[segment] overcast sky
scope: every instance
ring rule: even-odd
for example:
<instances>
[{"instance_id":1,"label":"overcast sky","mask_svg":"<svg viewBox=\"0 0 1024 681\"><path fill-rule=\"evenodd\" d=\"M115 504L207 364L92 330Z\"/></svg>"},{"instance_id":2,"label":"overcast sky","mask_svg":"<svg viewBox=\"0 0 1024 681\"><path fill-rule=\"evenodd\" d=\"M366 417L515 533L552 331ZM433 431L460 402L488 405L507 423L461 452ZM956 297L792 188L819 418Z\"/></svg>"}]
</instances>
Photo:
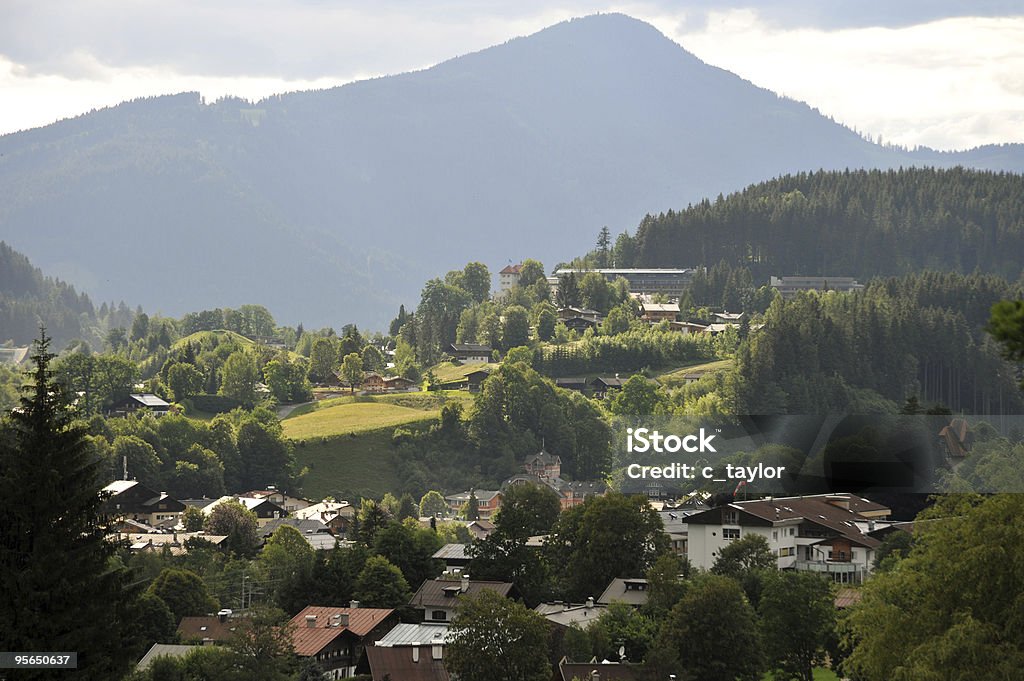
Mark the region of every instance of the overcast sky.
<instances>
[{"instance_id":1,"label":"overcast sky","mask_svg":"<svg viewBox=\"0 0 1024 681\"><path fill-rule=\"evenodd\" d=\"M620 11L648 22L708 63L733 71L759 85L808 103L837 120L888 142L953 149L1000 142L1024 142L1024 3L1019 0L760 0L609 2L518 0L379 0L372 2L329 0L0 0L0 134L33 127L135 97L198 90L211 99L229 93L253 99L279 92L336 85L363 78L413 70L536 31L562 20L601 11Z\"/></svg>"}]
</instances>

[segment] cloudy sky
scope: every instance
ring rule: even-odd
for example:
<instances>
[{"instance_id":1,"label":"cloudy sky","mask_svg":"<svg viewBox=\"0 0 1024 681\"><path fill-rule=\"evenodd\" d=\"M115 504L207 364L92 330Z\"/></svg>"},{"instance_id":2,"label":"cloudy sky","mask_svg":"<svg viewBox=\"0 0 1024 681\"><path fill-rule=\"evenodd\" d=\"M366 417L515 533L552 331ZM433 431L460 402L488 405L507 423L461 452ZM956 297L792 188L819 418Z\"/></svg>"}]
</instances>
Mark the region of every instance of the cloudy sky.
<instances>
[{"instance_id":1,"label":"cloudy sky","mask_svg":"<svg viewBox=\"0 0 1024 681\"><path fill-rule=\"evenodd\" d=\"M649 22L708 63L728 69L761 86L804 101L841 122L888 142L953 149L1000 142L1024 142L1024 4L1018 0L715 0L616 2L521 0L189 0L0 0L0 134L33 127L140 96L197 90L212 99L228 93L253 99L279 92L331 86L363 78L413 70L533 32L564 19L603 11L619 11Z\"/></svg>"}]
</instances>

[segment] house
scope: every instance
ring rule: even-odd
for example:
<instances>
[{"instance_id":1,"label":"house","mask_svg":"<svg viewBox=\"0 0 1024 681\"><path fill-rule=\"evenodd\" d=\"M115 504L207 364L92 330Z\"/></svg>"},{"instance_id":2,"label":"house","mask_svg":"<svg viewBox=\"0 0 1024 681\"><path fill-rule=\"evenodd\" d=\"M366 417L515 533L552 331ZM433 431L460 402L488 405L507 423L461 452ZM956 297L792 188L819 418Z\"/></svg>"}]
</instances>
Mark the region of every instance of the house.
<instances>
[{"instance_id":1,"label":"house","mask_svg":"<svg viewBox=\"0 0 1024 681\"><path fill-rule=\"evenodd\" d=\"M858 583L871 573L875 552L882 542L869 534L891 513L886 507L853 494L823 494L810 496L774 498L735 502L688 516L688 557L693 567L710 570L722 549L730 542L752 533L764 536L777 559L777 568L819 572L840 583Z\"/></svg>"},{"instance_id":2,"label":"house","mask_svg":"<svg viewBox=\"0 0 1024 681\"><path fill-rule=\"evenodd\" d=\"M358 607L358 602L352 602L349 607L308 606L292 618L289 623L294 652L300 657L314 658L325 673L325 678L336 679L367 673L370 668L366 660L365 649L384 636L398 621L397 613L392 609L364 608Z\"/></svg>"},{"instance_id":3,"label":"house","mask_svg":"<svg viewBox=\"0 0 1024 681\"><path fill-rule=\"evenodd\" d=\"M481 369L469 373L465 377L465 387L470 393L475 394L481 392L482 388L482 384L490 375L491 372Z\"/></svg>"},{"instance_id":4,"label":"house","mask_svg":"<svg viewBox=\"0 0 1024 681\"><path fill-rule=\"evenodd\" d=\"M678 303L641 303L641 318L649 323L654 324L664 321L675 321L680 312Z\"/></svg>"},{"instance_id":5,"label":"house","mask_svg":"<svg viewBox=\"0 0 1024 681\"><path fill-rule=\"evenodd\" d=\"M593 598L588 598L584 604L574 604L559 602L539 604L534 610L543 616L548 622L567 628L574 624L585 630L607 609L605 605L596 604Z\"/></svg>"},{"instance_id":6,"label":"house","mask_svg":"<svg viewBox=\"0 0 1024 681\"><path fill-rule=\"evenodd\" d=\"M223 609L213 616L184 616L176 629L180 641L202 645L225 644L233 638L238 627L239 618L233 615L231 609Z\"/></svg>"},{"instance_id":7,"label":"house","mask_svg":"<svg viewBox=\"0 0 1024 681\"><path fill-rule=\"evenodd\" d=\"M373 681L449 681L450 677L444 663L443 646L437 645L420 644L400 647L387 647L373 646L366 649L368 663Z\"/></svg>"},{"instance_id":8,"label":"house","mask_svg":"<svg viewBox=\"0 0 1024 681\"><path fill-rule=\"evenodd\" d=\"M616 376L612 378L606 377L597 377L590 382L595 398L602 399L606 397L610 391L621 389L626 380Z\"/></svg>"},{"instance_id":9,"label":"house","mask_svg":"<svg viewBox=\"0 0 1024 681\"><path fill-rule=\"evenodd\" d=\"M471 580L468 574L462 572L458 579L436 579L424 581L410 601L410 606L423 612L423 623L450 623L454 616L459 597L463 595L473 596L484 591L494 591L503 596L508 597L513 594L514 585L506 582Z\"/></svg>"},{"instance_id":10,"label":"house","mask_svg":"<svg viewBox=\"0 0 1024 681\"><path fill-rule=\"evenodd\" d=\"M600 321L579 316L576 316L563 320L563 323L568 331L575 331L578 335L582 335L588 329L594 329L596 332L600 325Z\"/></svg>"},{"instance_id":11,"label":"house","mask_svg":"<svg viewBox=\"0 0 1024 681\"><path fill-rule=\"evenodd\" d=\"M384 377L377 373L373 372L369 372L364 374L363 380L361 386L364 391L368 393L383 393L385 390L385 381Z\"/></svg>"},{"instance_id":12,"label":"house","mask_svg":"<svg viewBox=\"0 0 1024 681\"><path fill-rule=\"evenodd\" d=\"M220 547L228 537L224 535L211 535L200 532L183 532L161 533L150 532L146 533L122 533L116 536L126 541L132 553L149 552L161 553L166 550L173 556L180 556L188 553L188 547L186 543L191 539L198 539L208 542L216 547Z\"/></svg>"},{"instance_id":13,"label":"house","mask_svg":"<svg viewBox=\"0 0 1024 681\"><path fill-rule=\"evenodd\" d=\"M478 540L486 539L496 528L495 524L488 520L480 519L482 520L471 521L466 524L467 529L473 539Z\"/></svg>"},{"instance_id":14,"label":"house","mask_svg":"<svg viewBox=\"0 0 1024 681\"><path fill-rule=\"evenodd\" d=\"M722 312L720 313L712 313L712 322L717 323L730 324L739 326L746 314L742 313L734 313Z\"/></svg>"},{"instance_id":15,"label":"house","mask_svg":"<svg viewBox=\"0 0 1024 681\"><path fill-rule=\"evenodd\" d=\"M556 289L560 277L574 271L578 278L589 272L595 272L602 275L610 283L619 278L625 279L628 283L630 294L649 295L663 294L669 298L679 298L690 285L696 273L695 269L656 268L652 269L627 268L577 269L573 268L562 268L555 271L549 279L552 284L552 290Z\"/></svg>"},{"instance_id":16,"label":"house","mask_svg":"<svg viewBox=\"0 0 1024 681\"><path fill-rule=\"evenodd\" d=\"M117 415L124 416L142 409L150 412L157 416L163 415L169 412L170 408L170 404L155 394L147 393L133 393L124 399L114 404L109 411L110 415Z\"/></svg>"},{"instance_id":17,"label":"house","mask_svg":"<svg viewBox=\"0 0 1024 681\"><path fill-rule=\"evenodd\" d=\"M557 311L558 317L562 322L575 318L580 318L598 323L602 322L602 315L596 310L585 308L580 308L572 306L559 308Z\"/></svg>"},{"instance_id":18,"label":"house","mask_svg":"<svg viewBox=\"0 0 1024 681\"><path fill-rule=\"evenodd\" d=\"M277 529L283 526L292 527L301 534L308 544L315 550L330 550L338 547L338 540L331 532L327 525L316 519L279 518L272 520L259 529L259 534L264 541L270 538Z\"/></svg>"},{"instance_id":19,"label":"house","mask_svg":"<svg viewBox=\"0 0 1024 681\"><path fill-rule=\"evenodd\" d=\"M451 570L456 569L460 570L464 569L469 565L471 558L467 552L468 546L464 544L456 543L447 544L433 554L432 558L436 560L440 560L444 561L446 570Z\"/></svg>"},{"instance_id":20,"label":"house","mask_svg":"<svg viewBox=\"0 0 1024 681\"><path fill-rule=\"evenodd\" d=\"M242 497L267 500L279 506L290 514L301 509L306 508L312 505L311 501L303 498L291 496L278 490L275 486L269 486L264 490L255 490L239 495Z\"/></svg>"},{"instance_id":21,"label":"house","mask_svg":"<svg viewBox=\"0 0 1024 681\"><path fill-rule=\"evenodd\" d=\"M598 604L607 605L617 601L639 608L647 603L648 597L648 580L641 578L615 578L597 600Z\"/></svg>"},{"instance_id":22,"label":"house","mask_svg":"<svg viewBox=\"0 0 1024 681\"><path fill-rule=\"evenodd\" d=\"M801 291L828 291L847 292L865 289L865 286L852 277L800 276L786 276L780 277L770 276L769 285L777 290L785 300L793 299Z\"/></svg>"},{"instance_id":23,"label":"house","mask_svg":"<svg viewBox=\"0 0 1024 681\"><path fill-rule=\"evenodd\" d=\"M343 538L347 537L350 526L356 514L356 509L347 502L343 501L339 502L325 500L319 503L314 504L306 508L297 510L290 515L301 520L318 520L326 525L334 536Z\"/></svg>"},{"instance_id":24,"label":"house","mask_svg":"<svg viewBox=\"0 0 1024 681\"><path fill-rule=\"evenodd\" d=\"M186 507L182 502L172 498L165 492L158 493L135 480L117 480L102 488L101 495L106 498L101 507L101 513L109 522L115 522L121 519L130 519L154 527L168 521L176 523Z\"/></svg>"},{"instance_id":25,"label":"house","mask_svg":"<svg viewBox=\"0 0 1024 681\"><path fill-rule=\"evenodd\" d=\"M465 344L453 344L449 345L448 353L455 359L460 361L465 364L488 363L491 361L492 349L490 345L463 343Z\"/></svg>"},{"instance_id":26,"label":"house","mask_svg":"<svg viewBox=\"0 0 1024 681\"><path fill-rule=\"evenodd\" d=\"M487 520L499 509L501 504L502 494L500 490L470 490L459 494L451 495L445 497L452 515L457 515L461 510L464 505L468 503L471 495L475 495L478 503L478 510L479 518Z\"/></svg>"},{"instance_id":27,"label":"house","mask_svg":"<svg viewBox=\"0 0 1024 681\"><path fill-rule=\"evenodd\" d=\"M523 467L525 472L543 479L550 479L559 478L561 474L561 459L557 455L553 455L547 452L543 448L540 452L528 457L525 461Z\"/></svg>"},{"instance_id":28,"label":"house","mask_svg":"<svg viewBox=\"0 0 1024 681\"><path fill-rule=\"evenodd\" d=\"M522 268L522 263L512 265L508 265L499 271L499 295L503 296L510 292L512 288L518 284Z\"/></svg>"},{"instance_id":29,"label":"house","mask_svg":"<svg viewBox=\"0 0 1024 681\"><path fill-rule=\"evenodd\" d=\"M704 333L708 331L708 326L709 325L691 321L669 321L669 330L681 333L685 335Z\"/></svg>"},{"instance_id":30,"label":"house","mask_svg":"<svg viewBox=\"0 0 1024 681\"><path fill-rule=\"evenodd\" d=\"M523 465L524 473L513 476L502 484L502 489L521 484L546 485L558 494L562 511L583 503L587 497L607 493L607 483L603 481L569 481L561 478L561 458L542 449L540 452L527 458Z\"/></svg>"},{"instance_id":31,"label":"house","mask_svg":"<svg viewBox=\"0 0 1024 681\"><path fill-rule=\"evenodd\" d=\"M444 648L450 638L448 625L426 624L403 624L397 625L373 646L366 649L371 674L374 681L449 681L449 676L444 664Z\"/></svg>"},{"instance_id":32,"label":"house","mask_svg":"<svg viewBox=\"0 0 1024 681\"><path fill-rule=\"evenodd\" d=\"M244 506L256 515L258 527L263 528L274 519L286 517L289 513L273 502L267 499L241 496L223 496L201 509L204 515L209 515L218 505L230 501L236 501Z\"/></svg>"},{"instance_id":33,"label":"house","mask_svg":"<svg viewBox=\"0 0 1024 681\"><path fill-rule=\"evenodd\" d=\"M584 378L556 378L555 383L556 387L568 390L572 390L583 393L587 388L587 380Z\"/></svg>"},{"instance_id":34,"label":"house","mask_svg":"<svg viewBox=\"0 0 1024 681\"><path fill-rule=\"evenodd\" d=\"M413 392L419 390L418 384L402 376L393 375L383 377L385 392Z\"/></svg>"}]
</instances>

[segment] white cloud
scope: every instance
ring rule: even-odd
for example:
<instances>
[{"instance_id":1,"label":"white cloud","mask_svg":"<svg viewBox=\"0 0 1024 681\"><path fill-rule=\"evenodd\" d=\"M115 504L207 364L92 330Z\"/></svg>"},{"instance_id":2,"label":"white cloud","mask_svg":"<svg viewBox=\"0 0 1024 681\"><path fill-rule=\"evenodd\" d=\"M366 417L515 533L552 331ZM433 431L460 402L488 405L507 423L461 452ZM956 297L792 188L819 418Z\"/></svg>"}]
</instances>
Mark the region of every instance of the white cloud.
<instances>
[{"instance_id":1,"label":"white cloud","mask_svg":"<svg viewBox=\"0 0 1024 681\"><path fill-rule=\"evenodd\" d=\"M1024 141L1018 125L1024 110L1024 47L1024 18L985 19L955 18L898 29L872 28L825 31L817 29L787 30L767 27L753 11L714 13L703 30L671 36L705 61L737 73L761 86L808 103L844 123L896 143L950 149L995 142Z\"/></svg>"}]
</instances>

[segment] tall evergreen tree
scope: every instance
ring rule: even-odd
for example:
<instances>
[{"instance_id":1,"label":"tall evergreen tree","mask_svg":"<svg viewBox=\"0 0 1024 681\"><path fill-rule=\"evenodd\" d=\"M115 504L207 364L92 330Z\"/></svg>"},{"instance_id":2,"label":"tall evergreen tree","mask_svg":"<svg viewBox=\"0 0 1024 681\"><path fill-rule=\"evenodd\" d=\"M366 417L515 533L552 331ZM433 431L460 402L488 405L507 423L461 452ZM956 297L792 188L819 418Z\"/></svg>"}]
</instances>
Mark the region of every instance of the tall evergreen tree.
<instances>
[{"instance_id":1,"label":"tall evergreen tree","mask_svg":"<svg viewBox=\"0 0 1024 681\"><path fill-rule=\"evenodd\" d=\"M82 428L71 425L66 397L61 386L52 380L50 340L42 329L33 354L32 386L26 386L20 409L4 423L0 442L0 546L0 636L3 648L12 651L78 652L77 679L119 679L137 651L129 644L128 613L131 597L126 588L126 572L113 566L114 547L104 539L105 531L101 523L100 463L92 456ZM22 670L18 679L53 678L54 670Z\"/></svg>"}]
</instances>

